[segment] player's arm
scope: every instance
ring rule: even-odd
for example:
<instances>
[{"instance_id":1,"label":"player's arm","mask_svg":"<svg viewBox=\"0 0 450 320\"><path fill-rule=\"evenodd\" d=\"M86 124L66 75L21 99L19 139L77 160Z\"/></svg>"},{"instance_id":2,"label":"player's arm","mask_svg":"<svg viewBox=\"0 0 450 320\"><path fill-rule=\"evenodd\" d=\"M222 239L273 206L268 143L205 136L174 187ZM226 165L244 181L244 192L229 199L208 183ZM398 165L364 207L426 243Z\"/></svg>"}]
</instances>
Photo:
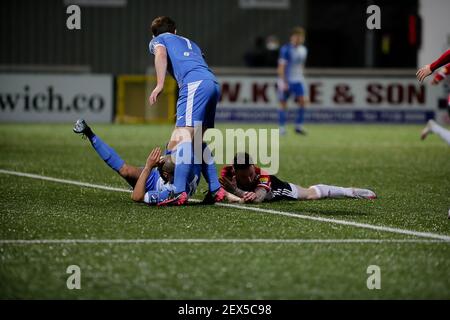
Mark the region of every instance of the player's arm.
<instances>
[{"instance_id":1,"label":"player's arm","mask_svg":"<svg viewBox=\"0 0 450 320\"><path fill-rule=\"evenodd\" d=\"M244 195L243 200L247 203L259 203L263 202L266 197L268 191L265 188L261 187L257 187L254 192L246 192Z\"/></svg>"},{"instance_id":2,"label":"player's arm","mask_svg":"<svg viewBox=\"0 0 450 320\"><path fill-rule=\"evenodd\" d=\"M154 48L155 62L155 67L157 80L157 84L151 94L149 100L151 106L156 102L158 95L162 92L164 85L165 78L167 69L167 50L163 45L159 45Z\"/></svg>"},{"instance_id":3,"label":"player's arm","mask_svg":"<svg viewBox=\"0 0 450 320\"><path fill-rule=\"evenodd\" d=\"M438 84L449 75L450 75L450 63L449 63L437 72L434 77L431 83L431 84L436 85Z\"/></svg>"},{"instance_id":4,"label":"player's arm","mask_svg":"<svg viewBox=\"0 0 450 320\"><path fill-rule=\"evenodd\" d=\"M153 149L147 159L146 164L133 190L131 197L133 201L140 202L144 200L145 195L145 191L146 182L153 168L158 164L161 154L161 149L158 147Z\"/></svg>"},{"instance_id":5,"label":"player's arm","mask_svg":"<svg viewBox=\"0 0 450 320\"><path fill-rule=\"evenodd\" d=\"M286 61L279 59L278 63L277 72L279 80L279 86L283 86L279 89L283 90L286 90L287 88L287 84L288 82L286 76Z\"/></svg>"},{"instance_id":6,"label":"player's arm","mask_svg":"<svg viewBox=\"0 0 450 320\"><path fill-rule=\"evenodd\" d=\"M228 192L240 198L243 198L245 193L246 192L238 188L236 183L235 178L230 179L224 176L219 177L219 181L224 189Z\"/></svg>"},{"instance_id":7,"label":"player's arm","mask_svg":"<svg viewBox=\"0 0 450 320\"><path fill-rule=\"evenodd\" d=\"M280 55L279 55L277 71L278 79L278 86L282 86L279 88L284 91L289 89L288 88L288 82L286 72L286 67L289 59L289 55L288 50L284 45L280 50Z\"/></svg>"},{"instance_id":8,"label":"player's arm","mask_svg":"<svg viewBox=\"0 0 450 320\"><path fill-rule=\"evenodd\" d=\"M226 198L227 202L234 203L244 203L245 201L241 198L231 193L227 192L226 191L225 200Z\"/></svg>"},{"instance_id":9,"label":"player's arm","mask_svg":"<svg viewBox=\"0 0 450 320\"><path fill-rule=\"evenodd\" d=\"M416 74L418 80L421 82L428 76L437 69L442 66L448 63L450 63L450 50L448 50L435 61L432 63L428 65L426 65L419 69Z\"/></svg>"}]
</instances>

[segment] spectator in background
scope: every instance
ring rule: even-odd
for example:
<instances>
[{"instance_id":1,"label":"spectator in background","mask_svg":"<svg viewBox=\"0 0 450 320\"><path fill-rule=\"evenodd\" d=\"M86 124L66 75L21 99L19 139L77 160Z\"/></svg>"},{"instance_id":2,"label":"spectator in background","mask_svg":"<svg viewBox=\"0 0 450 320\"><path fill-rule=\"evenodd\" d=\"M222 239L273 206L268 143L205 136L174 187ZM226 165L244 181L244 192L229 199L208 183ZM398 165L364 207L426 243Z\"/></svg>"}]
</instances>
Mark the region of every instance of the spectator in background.
<instances>
[{"instance_id":1,"label":"spectator in background","mask_svg":"<svg viewBox=\"0 0 450 320\"><path fill-rule=\"evenodd\" d=\"M253 48L247 51L244 56L245 65L249 67L276 67L278 62L279 46L280 46L279 41L277 37L273 35L269 35L269 36L265 38L260 36L256 38Z\"/></svg>"},{"instance_id":2,"label":"spectator in background","mask_svg":"<svg viewBox=\"0 0 450 320\"><path fill-rule=\"evenodd\" d=\"M265 39L262 37L257 37L254 44L253 48L246 52L244 56L244 59L246 66L251 67L263 67L265 66L266 54Z\"/></svg>"},{"instance_id":3,"label":"spectator in background","mask_svg":"<svg viewBox=\"0 0 450 320\"><path fill-rule=\"evenodd\" d=\"M269 67L277 67L278 61L279 52L280 44L279 39L274 35L269 35L266 39L266 66Z\"/></svg>"}]
</instances>

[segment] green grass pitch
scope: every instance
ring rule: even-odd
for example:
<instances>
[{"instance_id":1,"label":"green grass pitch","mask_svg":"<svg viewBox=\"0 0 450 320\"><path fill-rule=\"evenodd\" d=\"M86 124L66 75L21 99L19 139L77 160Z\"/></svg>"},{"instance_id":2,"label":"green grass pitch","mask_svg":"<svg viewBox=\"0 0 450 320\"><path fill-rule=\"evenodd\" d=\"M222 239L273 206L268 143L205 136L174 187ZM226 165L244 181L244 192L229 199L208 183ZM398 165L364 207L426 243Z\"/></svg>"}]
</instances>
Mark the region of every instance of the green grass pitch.
<instances>
[{"instance_id":1,"label":"green grass pitch","mask_svg":"<svg viewBox=\"0 0 450 320\"><path fill-rule=\"evenodd\" d=\"M35 244L0 243L0 298L44 298L83 299L88 298L205 299L450 299L450 241L427 242L427 238L354 226L226 207L192 205L180 208L155 208L133 203L128 194L9 175L0 172L0 240L31 239L342 239L418 240L422 242L282 243L54 243ZM419 140L420 126L372 125L310 125L308 137L298 137L291 132L280 140L281 159L280 178L306 186L319 183L373 188L380 198L374 201L352 200L329 200L309 202L283 202L250 206L304 215L450 236L450 221L447 216L450 205L450 147L433 135L423 142ZM122 188L127 188L126 183L102 162L87 141L72 133L70 125L4 125L0 126L0 169L16 171ZM137 165L143 164L151 148L164 145L170 135L171 126L155 125L93 125L94 131L129 163ZM368 265L378 265L381 270L381 290L369 290L366 285ZM81 269L81 290L67 290L68 265L78 265ZM201 199L206 186L203 182L196 196ZM221 124L220 129L238 126Z\"/></svg>"}]
</instances>

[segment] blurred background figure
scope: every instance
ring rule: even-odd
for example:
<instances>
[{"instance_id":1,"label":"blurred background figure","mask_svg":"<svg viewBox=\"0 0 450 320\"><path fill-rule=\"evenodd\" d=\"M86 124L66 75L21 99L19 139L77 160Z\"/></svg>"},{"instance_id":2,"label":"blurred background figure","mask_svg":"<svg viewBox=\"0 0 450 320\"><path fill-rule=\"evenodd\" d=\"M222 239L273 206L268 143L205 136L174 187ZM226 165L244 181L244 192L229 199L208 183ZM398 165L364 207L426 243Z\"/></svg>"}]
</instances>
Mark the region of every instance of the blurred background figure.
<instances>
[{"instance_id":1,"label":"blurred background figure","mask_svg":"<svg viewBox=\"0 0 450 320\"><path fill-rule=\"evenodd\" d=\"M278 62L278 86L280 106L279 115L279 120L280 134L286 134L287 108L287 101L290 96L294 96L295 101L298 106L295 124L295 132L301 134L306 134L303 128L305 101L304 67L307 56L307 48L303 45L305 40L305 30L301 27L295 27L291 32L289 43L286 44L281 47Z\"/></svg>"},{"instance_id":2,"label":"blurred background figure","mask_svg":"<svg viewBox=\"0 0 450 320\"><path fill-rule=\"evenodd\" d=\"M419 81L423 81L426 77L436 71L436 73L431 82L432 85L437 85L446 79L450 79L448 77L450 74L450 63L448 63L450 59L450 50L447 50L442 56L435 61L429 65L426 65L419 69L416 75ZM421 136L422 141L431 133L435 133L449 145L450 145L450 131L445 129L439 125L433 120L429 120L426 126L422 131ZM447 91L448 95L447 100L447 110L450 118L450 95L448 83L447 84ZM437 71L439 67L445 65L438 71Z\"/></svg>"},{"instance_id":3,"label":"blurred background figure","mask_svg":"<svg viewBox=\"0 0 450 320\"><path fill-rule=\"evenodd\" d=\"M269 35L266 39L266 66L269 67L277 67L279 54L280 42L277 36L275 35Z\"/></svg>"},{"instance_id":4,"label":"blurred background figure","mask_svg":"<svg viewBox=\"0 0 450 320\"><path fill-rule=\"evenodd\" d=\"M263 37L257 37L255 40L253 47L247 51L244 55L244 57L245 65L249 67L262 67L266 66L266 52L265 41Z\"/></svg>"},{"instance_id":5,"label":"blurred background figure","mask_svg":"<svg viewBox=\"0 0 450 320\"><path fill-rule=\"evenodd\" d=\"M249 49L244 55L244 62L246 66L251 67L277 67L278 57L280 44L277 36L273 35L270 35L265 38L261 36L259 36L256 38L252 48Z\"/></svg>"}]
</instances>

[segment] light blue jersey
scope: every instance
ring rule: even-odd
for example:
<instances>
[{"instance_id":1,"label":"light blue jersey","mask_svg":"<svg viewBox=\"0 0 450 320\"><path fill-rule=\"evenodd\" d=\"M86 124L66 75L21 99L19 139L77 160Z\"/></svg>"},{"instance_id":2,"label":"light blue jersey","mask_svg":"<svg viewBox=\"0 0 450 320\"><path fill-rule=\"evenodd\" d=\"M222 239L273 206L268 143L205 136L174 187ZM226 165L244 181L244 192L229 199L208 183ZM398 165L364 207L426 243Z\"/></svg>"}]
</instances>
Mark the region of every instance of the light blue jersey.
<instances>
[{"instance_id":1,"label":"light blue jersey","mask_svg":"<svg viewBox=\"0 0 450 320\"><path fill-rule=\"evenodd\" d=\"M158 170L154 168L147 179L144 198L144 202L150 204L157 204L169 198L170 194L176 190L173 184L164 181L160 175ZM201 166L195 166L188 178L186 186L186 192L188 193L189 197L195 194L197 188L200 181L201 170Z\"/></svg>"},{"instance_id":2,"label":"light blue jersey","mask_svg":"<svg viewBox=\"0 0 450 320\"><path fill-rule=\"evenodd\" d=\"M303 71L307 56L307 50L304 45L294 46L291 44L286 44L281 47L280 51L279 62L285 64L285 70L286 78L289 83L300 83L304 82L304 78Z\"/></svg>"},{"instance_id":3,"label":"light blue jersey","mask_svg":"<svg viewBox=\"0 0 450 320\"><path fill-rule=\"evenodd\" d=\"M203 57L201 50L197 44L186 38L168 32L159 35L151 40L149 47L150 53L154 54L156 47L161 46L166 47L168 58L168 72L174 77L177 82L179 87L183 87L183 85L201 80L211 80L217 82L216 78L209 68Z\"/></svg>"},{"instance_id":4,"label":"light blue jersey","mask_svg":"<svg viewBox=\"0 0 450 320\"><path fill-rule=\"evenodd\" d=\"M206 128L214 128L216 106L220 96L220 88L215 76L209 68L204 59L200 48L193 42L186 38L170 33L163 33L152 39L149 45L150 51L153 55L157 46L165 46L168 56L168 71L176 80L180 89L176 110L177 115L176 122L176 127L193 127L197 124L201 124Z\"/></svg>"}]
</instances>

